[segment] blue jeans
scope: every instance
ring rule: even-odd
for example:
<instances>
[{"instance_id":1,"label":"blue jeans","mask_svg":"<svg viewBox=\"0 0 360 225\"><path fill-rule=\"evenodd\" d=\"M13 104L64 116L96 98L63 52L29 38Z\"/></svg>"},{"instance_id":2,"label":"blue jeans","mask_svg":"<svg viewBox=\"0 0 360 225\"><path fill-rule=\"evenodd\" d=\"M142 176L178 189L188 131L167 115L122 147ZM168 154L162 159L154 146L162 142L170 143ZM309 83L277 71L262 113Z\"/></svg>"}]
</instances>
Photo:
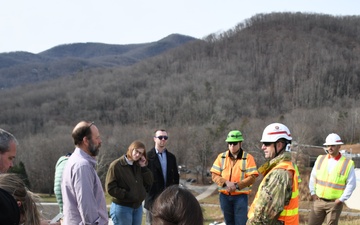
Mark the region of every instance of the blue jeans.
<instances>
[{"instance_id":1,"label":"blue jeans","mask_svg":"<svg viewBox=\"0 0 360 225\"><path fill-rule=\"evenodd\" d=\"M247 221L248 205L248 195L244 194L238 195L227 195L220 193L219 196L220 203L221 209L223 213L226 225L245 225Z\"/></svg>"},{"instance_id":2,"label":"blue jeans","mask_svg":"<svg viewBox=\"0 0 360 225\"><path fill-rule=\"evenodd\" d=\"M110 210L110 215L114 225L141 225L142 223L142 214L143 210L142 205L135 209L130 207L122 206L115 203L111 203Z\"/></svg>"}]
</instances>

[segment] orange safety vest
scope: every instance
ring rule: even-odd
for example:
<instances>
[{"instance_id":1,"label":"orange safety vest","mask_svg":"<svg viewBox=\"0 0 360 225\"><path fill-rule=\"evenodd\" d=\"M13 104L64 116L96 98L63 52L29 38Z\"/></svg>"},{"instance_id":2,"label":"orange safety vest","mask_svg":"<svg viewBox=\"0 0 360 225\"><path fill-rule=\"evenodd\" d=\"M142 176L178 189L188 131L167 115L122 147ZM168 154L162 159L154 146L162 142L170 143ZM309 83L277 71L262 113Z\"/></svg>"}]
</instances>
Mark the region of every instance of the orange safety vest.
<instances>
[{"instance_id":1,"label":"orange safety vest","mask_svg":"<svg viewBox=\"0 0 360 225\"><path fill-rule=\"evenodd\" d=\"M288 205L284 206L284 210L283 210L278 218L278 220L283 221L285 225L298 225L299 223L299 217L298 210L299 200L298 177L295 169L290 161L282 161L272 169L270 171L263 179L263 180L259 186L258 190L260 190L261 189L266 178L273 170L278 169L284 169L288 171L292 171L293 172L293 176L292 193L291 199ZM248 217L251 218L254 216L254 211L256 203L258 200L259 196L258 191L248 213Z\"/></svg>"},{"instance_id":2,"label":"orange safety vest","mask_svg":"<svg viewBox=\"0 0 360 225\"><path fill-rule=\"evenodd\" d=\"M217 174L226 179L233 182L238 182L252 175L259 175L256 167L255 161L252 155L244 151L242 157L236 161L234 166L232 161L228 155L228 151L224 152L219 154L212 167L210 172ZM231 195L248 194L251 192L251 185L240 190L237 189L233 192L231 192ZM219 192L228 195L230 194L226 189L226 187L220 187L219 185L218 190Z\"/></svg>"},{"instance_id":3,"label":"orange safety vest","mask_svg":"<svg viewBox=\"0 0 360 225\"><path fill-rule=\"evenodd\" d=\"M315 166L316 166L316 170L315 191L317 196L321 198L332 200L340 198L344 191L346 186L346 181L348 177L351 167L354 167L354 162L351 160L342 156L338 161L330 174L328 171L328 162L329 157L326 155L322 155L318 157Z\"/></svg>"}]
</instances>

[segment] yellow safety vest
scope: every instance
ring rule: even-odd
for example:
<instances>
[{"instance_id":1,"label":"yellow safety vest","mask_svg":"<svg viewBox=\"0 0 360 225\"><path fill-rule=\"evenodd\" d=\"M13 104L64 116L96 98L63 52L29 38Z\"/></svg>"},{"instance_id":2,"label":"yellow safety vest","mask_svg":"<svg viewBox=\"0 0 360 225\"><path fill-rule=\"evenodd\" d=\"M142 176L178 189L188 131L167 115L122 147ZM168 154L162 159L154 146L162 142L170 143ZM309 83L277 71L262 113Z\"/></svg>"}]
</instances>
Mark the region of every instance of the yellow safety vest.
<instances>
[{"instance_id":1,"label":"yellow safety vest","mask_svg":"<svg viewBox=\"0 0 360 225\"><path fill-rule=\"evenodd\" d=\"M340 198L344 191L346 186L346 181L348 177L351 167L354 167L354 162L350 159L346 158L342 155L333 169L329 174L328 170L328 166L329 158L327 155L319 155L314 166L316 167L315 191L316 195L321 198L333 200Z\"/></svg>"}]
</instances>

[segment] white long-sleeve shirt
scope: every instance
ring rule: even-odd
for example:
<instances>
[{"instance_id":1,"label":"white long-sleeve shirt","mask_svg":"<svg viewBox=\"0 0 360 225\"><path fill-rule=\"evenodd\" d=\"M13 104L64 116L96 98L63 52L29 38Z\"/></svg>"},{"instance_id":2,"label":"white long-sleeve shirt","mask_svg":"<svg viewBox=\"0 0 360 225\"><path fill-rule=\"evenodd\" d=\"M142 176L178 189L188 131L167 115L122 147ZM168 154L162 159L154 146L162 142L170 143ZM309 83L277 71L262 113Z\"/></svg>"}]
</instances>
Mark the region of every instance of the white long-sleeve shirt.
<instances>
[{"instance_id":1,"label":"white long-sleeve shirt","mask_svg":"<svg viewBox=\"0 0 360 225\"><path fill-rule=\"evenodd\" d=\"M351 167L349 172L349 176L347 177L346 184L345 188L343 193L339 199L342 202L346 201L351 195L354 190L355 190L356 186L356 179L355 172L353 167ZM316 172L317 170L315 166L314 166L311 172L309 183L309 187L311 195L314 195L315 193L315 188ZM330 173L338 162L338 160L336 160L333 158L329 158L328 161L328 172Z\"/></svg>"}]
</instances>

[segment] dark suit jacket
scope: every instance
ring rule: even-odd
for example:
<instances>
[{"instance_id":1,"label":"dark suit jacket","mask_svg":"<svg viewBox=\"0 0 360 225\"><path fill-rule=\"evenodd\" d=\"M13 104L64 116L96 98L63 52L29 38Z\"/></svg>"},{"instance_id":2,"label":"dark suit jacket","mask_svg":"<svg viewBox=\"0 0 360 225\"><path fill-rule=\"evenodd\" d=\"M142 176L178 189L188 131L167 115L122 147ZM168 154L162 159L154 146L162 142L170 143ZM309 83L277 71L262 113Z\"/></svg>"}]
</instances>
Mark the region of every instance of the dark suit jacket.
<instances>
[{"instance_id":1,"label":"dark suit jacket","mask_svg":"<svg viewBox=\"0 0 360 225\"><path fill-rule=\"evenodd\" d=\"M164 184L164 180L162 172L161 165L156 152L155 148L152 148L147 154L148 164L148 168L153 172L154 181L151 188L146 197L144 207L149 211L156 197L165 189ZM177 186L179 183L179 176L177 163L176 158L173 154L166 150L167 160L167 170L166 183L166 187L176 184Z\"/></svg>"}]
</instances>

